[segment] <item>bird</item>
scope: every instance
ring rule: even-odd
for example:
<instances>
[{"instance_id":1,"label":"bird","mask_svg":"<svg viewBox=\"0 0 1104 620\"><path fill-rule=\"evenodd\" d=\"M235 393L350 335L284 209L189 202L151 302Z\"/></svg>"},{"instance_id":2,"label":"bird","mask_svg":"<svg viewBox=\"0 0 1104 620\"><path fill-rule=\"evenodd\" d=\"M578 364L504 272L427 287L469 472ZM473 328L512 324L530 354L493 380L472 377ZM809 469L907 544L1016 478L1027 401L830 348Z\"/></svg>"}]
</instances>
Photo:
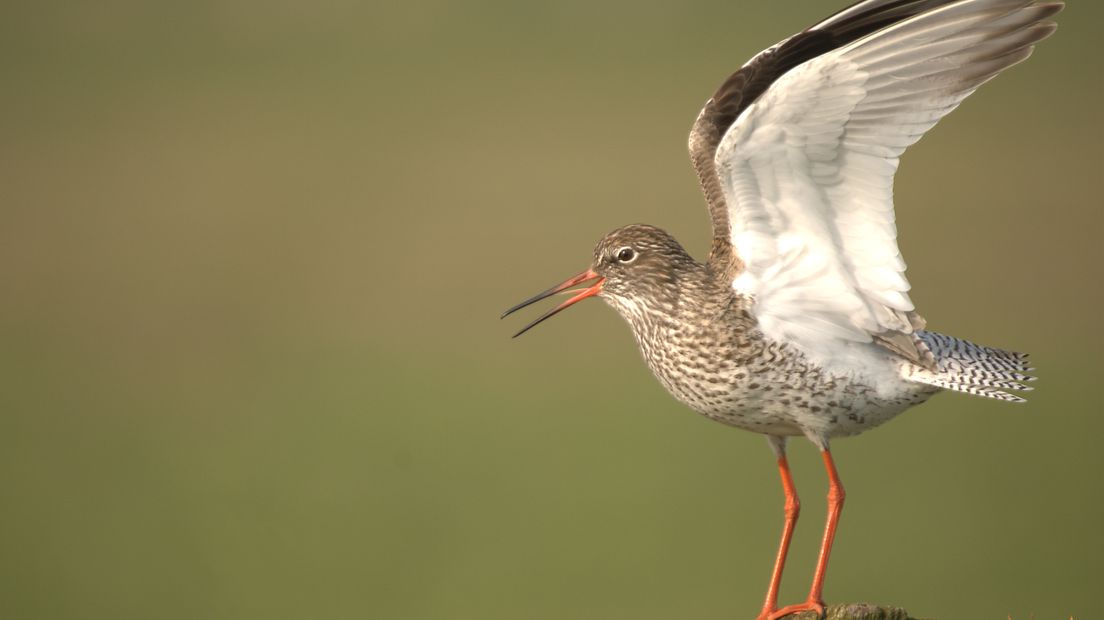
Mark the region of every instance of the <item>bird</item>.
<instances>
[{"instance_id":1,"label":"bird","mask_svg":"<svg viewBox=\"0 0 1104 620\"><path fill-rule=\"evenodd\" d=\"M705 103L689 134L689 153L710 213L713 235L707 260L698 263L667 231L645 224L624 225L599 239L587 270L508 309L503 317L558 293L572 295L522 328L515 337L582 300L598 296L627 321L647 367L675 399L713 420L765 436L776 460L785 497L783 532L758 620L772 620L804 610L824 615L823 586L845 495L830 447L832 439L856 435L882 424L943 390L1020 403L1033 378L1026 354L982 345L929 330L911 300L897 239L892 184L902 153L983 84L1031 55L1036 44L1051 35L1063 3L1022 0L862 0L766 49L729 76ZM800 505L785 451L790 437L806 437L820 452L829 481L827 518L810 591L805 601L779 608L779 588Z\"/></svg>"}]
</instances>

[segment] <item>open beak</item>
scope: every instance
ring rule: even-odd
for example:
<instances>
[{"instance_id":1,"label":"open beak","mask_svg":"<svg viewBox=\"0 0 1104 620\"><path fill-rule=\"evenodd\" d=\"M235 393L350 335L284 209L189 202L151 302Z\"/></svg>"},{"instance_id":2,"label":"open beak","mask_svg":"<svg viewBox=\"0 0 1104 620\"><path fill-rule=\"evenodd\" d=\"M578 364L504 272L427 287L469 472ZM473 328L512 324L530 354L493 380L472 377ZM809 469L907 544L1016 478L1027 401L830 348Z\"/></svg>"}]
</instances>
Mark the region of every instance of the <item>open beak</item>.
<instances>
[{"instance_id":1,"label":"open beak","mask_svg":"<svg viewBox=\"0 0 1104 620\"><path fill-rule=\"evenodd\" d=\"M588 270L581 273L508 309L502 314L503 318L522 308L558 293L576 293L573 297L556 306L527 325L513 336L515 338L540 323L570 306L584 299L597 295L602 289L604 279L592 270ZM597 280L587 288L568 290L572 287L592 280Z\"/></svg>"}]
</instances>

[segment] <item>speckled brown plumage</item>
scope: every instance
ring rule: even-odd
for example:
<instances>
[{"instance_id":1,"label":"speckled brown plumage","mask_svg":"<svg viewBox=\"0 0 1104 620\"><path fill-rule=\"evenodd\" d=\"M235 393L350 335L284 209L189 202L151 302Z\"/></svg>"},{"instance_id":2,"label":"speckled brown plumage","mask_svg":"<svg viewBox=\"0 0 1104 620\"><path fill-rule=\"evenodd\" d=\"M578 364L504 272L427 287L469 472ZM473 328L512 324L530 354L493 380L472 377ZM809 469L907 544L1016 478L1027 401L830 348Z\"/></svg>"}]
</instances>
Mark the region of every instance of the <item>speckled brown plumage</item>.
<instances>
[{"instance_id":1,"label":"speckled brown plumage","mask_svg":"<svg viewBox=\"0 0 1104 620\"><path fill-rule=\"evenodd\" d=\"M759 620L775 620L795 611L823 611L822 586L845 493L828 446L831 440L872 429L944 389L1013 402L1024 400L1010 391L1030 391L1026 356L929 331L910 299L904 261L897 246L892 183L902 152L987 80L1023 60L1057 27L1049 20L1063 4L1017 0L864 0L763 51L724 81L704 106L689 135L690 156L711 214L713 236L708 260L698 263L664 230L639 224L618 228L598 241L589 269L509 309L505 315L559 292L575 295L526 325L517 335L587 297L599 296L627 321L647 365L670 394L690 408L714 420L764 435L775 452L786 498L786 519L779 551ZM779 609L776 597L799 505L785 454L787 437L804 435L820 449L829 480L828 517L810 593L803 603Z\"/></svg>"},{"instance_id":2,"label":"speckled brown plumage","mask_svg":"<svg viewBox=\"0 0 1104 620\"><path fill-rule=\"evenodd\" d=\"M924 401L937 389L901 379L892 384L899 389L881 391L847 375L832 375L810 362L795 348L763 338L749 309L750 301L736 294L723 273L718 273L712 262L700 263L691 258L676 240L660 229L645 225L630 225L611 232L597 244L591 269L604 279L602 297L627 320L644 359L661 384L682 403L711 419L750 431L782 437L806 434L823 448L831 437L852 435L883 422L910 405ZM633 248L637 257L627 264L616 259L619 248ZM892 360L892 353L884 352L885 359ZM896 363L903 367L908 363L899 359Z\"/></svg>"}]
</instances>

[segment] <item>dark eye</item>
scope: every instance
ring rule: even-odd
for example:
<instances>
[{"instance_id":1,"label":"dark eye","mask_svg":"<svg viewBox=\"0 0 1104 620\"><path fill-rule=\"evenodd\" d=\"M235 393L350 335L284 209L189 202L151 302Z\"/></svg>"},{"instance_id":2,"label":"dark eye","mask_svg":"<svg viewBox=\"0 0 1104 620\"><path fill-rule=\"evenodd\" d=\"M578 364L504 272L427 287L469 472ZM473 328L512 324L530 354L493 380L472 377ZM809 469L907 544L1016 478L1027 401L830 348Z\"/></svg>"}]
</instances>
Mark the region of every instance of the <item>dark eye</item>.
<instances>
[{"instance_id":1,"label":"dark eye","mask_svg":"<svg viewBox=\"0 0 1104 620\"><path fill-rule=\"evenodd\" d=\"M621 262L626 263L633 261L636 257L635 251L631 248L626 247L619 250L617 254L617 260Z\"/></svg>"}]
</instances>

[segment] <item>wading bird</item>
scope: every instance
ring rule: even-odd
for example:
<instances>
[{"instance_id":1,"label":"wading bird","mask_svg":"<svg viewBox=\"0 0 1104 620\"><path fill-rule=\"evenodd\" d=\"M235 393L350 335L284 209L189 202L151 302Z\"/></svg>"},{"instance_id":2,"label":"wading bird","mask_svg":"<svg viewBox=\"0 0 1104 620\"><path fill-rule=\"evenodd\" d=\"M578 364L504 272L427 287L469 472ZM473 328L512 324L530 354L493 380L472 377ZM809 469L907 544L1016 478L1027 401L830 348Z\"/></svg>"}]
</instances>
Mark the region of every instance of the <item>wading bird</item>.
<instances>
[{"instance_id":1,"label":"wading bird","mask_svg":"<svg viewBox=\"0 0 1104 620\"><path fill-rule=\"evenodd\" d=\"M943 389L1014 402L1023 400L1009 391L1029 390L1026 356L926 330L908 295L905 265L897 246L892 195L893 178L902 152L986 81L1023 60L1057 27L1048 19L1061 10L1063 3L1016 0L867 0L855 4L761 52L723 82L703 108L691 130L688 148L711 214L714 238L707 262L697 263L667 232L648 225L631 225L612 231L597 243L589 269L511 308L503 316L557 293L576 293L522 329L520 333L587 297L599 296L626 318L649 368L674 398L713 420L765 435L775 454L786 499L783 534L759 620L771 620L802 610L825 611L821 590L845 494L828 447L832 438L856 435L885 422ZM787 437L804 436L820 450L829 477L828 516L811 589L805 602L778 609L777 597L787 552L800 507L785 455Z\"/></svg>"}]
</instances>

